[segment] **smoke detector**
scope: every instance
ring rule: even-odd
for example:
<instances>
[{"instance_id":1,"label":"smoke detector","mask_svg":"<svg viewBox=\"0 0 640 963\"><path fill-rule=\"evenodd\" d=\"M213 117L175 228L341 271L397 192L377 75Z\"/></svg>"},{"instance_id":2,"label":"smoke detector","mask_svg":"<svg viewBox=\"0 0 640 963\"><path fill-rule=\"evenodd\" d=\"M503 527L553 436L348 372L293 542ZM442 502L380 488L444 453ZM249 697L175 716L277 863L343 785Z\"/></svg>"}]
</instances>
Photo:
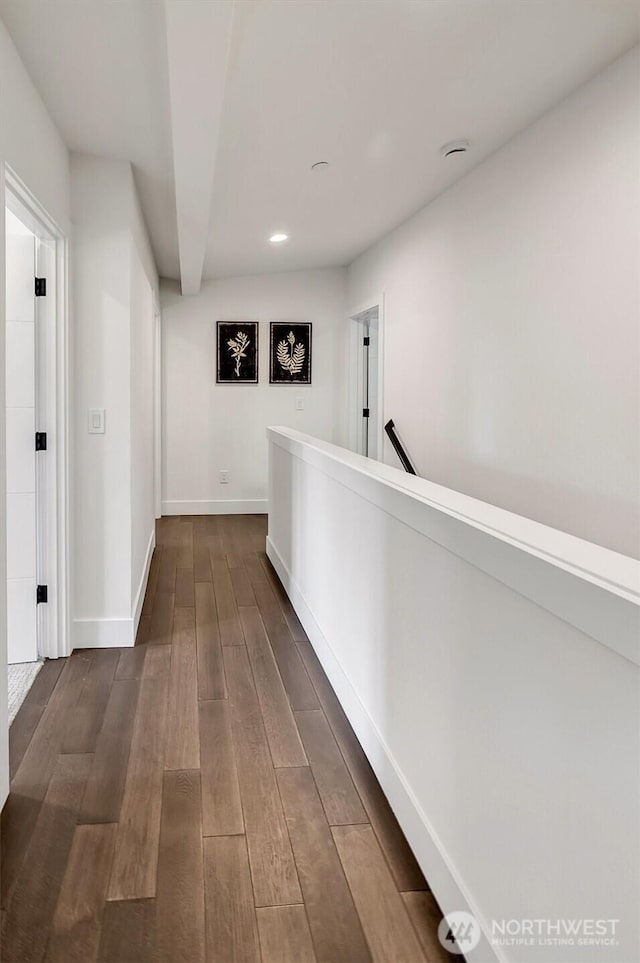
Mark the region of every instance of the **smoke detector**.
<instances>
[{"instance_id":1,"label":"smoke detector","mask_svg":"<svg viewBox=\"0 0 640 963\"><path fill-rule=\"evenodd\" d=\"M457 154L461 154L466 153L469 147L469 141L466 139L459 139L446 143L441 149L442 156L447 157Z\"/></svg>"},{"instance_id":2,"label":"smoke detector","mask_svg":"<svg viewBox=\"0 0 640 963\"><path fill-rule=\"evenodd\" d=\"M319 161L311 164L311 170L316 171L323 171L329 168L329 161Z\"/></svg>"}]
</instances>

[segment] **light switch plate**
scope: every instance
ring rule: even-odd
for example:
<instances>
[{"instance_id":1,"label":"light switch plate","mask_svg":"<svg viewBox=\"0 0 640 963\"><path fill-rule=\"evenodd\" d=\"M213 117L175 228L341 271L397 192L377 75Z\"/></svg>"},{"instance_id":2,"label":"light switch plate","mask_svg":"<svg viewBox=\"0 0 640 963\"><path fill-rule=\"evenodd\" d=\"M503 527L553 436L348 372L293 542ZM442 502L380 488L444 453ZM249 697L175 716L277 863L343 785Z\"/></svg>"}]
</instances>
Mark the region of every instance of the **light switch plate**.
<instances>
[{"instance_id":1,"label":"light switch plate","mask_svg":"<svg viewBox=\"0 0 640 963\"><path fill-rule=\"evenodd\" d=\"M105 409L89 409L88 418L88 429L89 433L105 433Z\"/></svg>"},{"instance_id":2,"label":"light switch plate","mask_svg":"<svg viewBox=\"0 0 640 963\"><path fill-rule=\"evenodd\" d=\"M304 398L299 396L295 398L295 408L299 411L304 410Z\"/></svg>"}]
</instances>

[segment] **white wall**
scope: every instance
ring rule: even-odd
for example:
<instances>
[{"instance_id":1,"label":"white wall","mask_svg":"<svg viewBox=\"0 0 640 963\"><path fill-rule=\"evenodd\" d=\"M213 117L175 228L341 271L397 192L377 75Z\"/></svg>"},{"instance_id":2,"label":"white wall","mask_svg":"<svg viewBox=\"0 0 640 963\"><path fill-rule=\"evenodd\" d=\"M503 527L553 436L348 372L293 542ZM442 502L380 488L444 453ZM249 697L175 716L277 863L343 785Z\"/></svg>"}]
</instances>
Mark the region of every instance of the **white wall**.
<instances>
[{"instance_id":1,"label":"white wall","mask_svg":"<svg viewBox=\"0 0 640 963\"><path fill-rule=\"evenodd\" d=\"M131 362L130 379L131 423L131 589L134 605L138 604L138 594L142 593L142 602L146 583L140 584L145 574L149 547L155 532L154 471L154 330L155 323L154 293L136 250L131 250Z\"/></svg>"},{"instance_id":2,"label":"white wall","mask_svg":"<svg viewBox=\"0 0 640 963\"><path fill-rule=\"evenodd\" d=\"M11 167L62 230L68 232L70 221L70 185L69 154L62 138L50 117L20 58L4 25L0 19L0 159Z\"/></svg>"},{"instance_id":3,"label":"white wall","mask_svg":"<svg viewBox=\"0 0 640 963\"><path fill-rule=\"evenodd\" d=\"M6 616L0 619L0 807L4 804L9 792L10 779L9 768L8 721L8 628ZM6 307L5 216L4 165L0 163L0 372L6 371ZM6 403L5 384L0 392L0 546L6 546L7 528L6 496L7 492L6 474ZM6 551L0 551L0 612L7 613L7 568ZM2 96L2 88L0 88L0 99ZM0 31L3 29L0 21Z\"/></svg>"},{"instance_id":4,"label":"white wall","mask_svg":"<svg viewBox=\"0 0 640 963\"><path fill-rule=\"evenodd\" d=\"M386 336L384 417L393 417L421 476L630 555L638 555L640 528L637 500L640 465L638 350L640 306L639 262L640 184L640 80L637 49L596 77L353 263L348 275L348 304L355 307L384 290ZM386 460L398 464L387 444Z\"/></svg>"},{"instance_id":5,"label":"white wall","mask_svg":"<svg viewBox=\"0 0 640 963\"><path fill-rule=\"evenodd\" d=\"M516 963L617 963L639 959L640 837L636 808L640 786L638 715L640 707L640 565L631 559L388 467L296 433L271 430L268 552L444 913L469 907L491 938L492 920L617 919L616 945L543 945L485 946L464 957L477 963L495 959Z\"/></svg>"},{"instance_id":6,"label":"white wall","mask_svg":"<svg viewBox=\"0 0 640 963\"><path fill-rule=\"evenodd\" d=\"M148 553L153 534L153 292L158 282L139 208L130 164L86 155L72 154L72 194L75 231L74 248L74 421L75 463L73 501L74 512L74 646L126 644L134 640L138 590L144 583ZM88 434L88 411L92 408L105 408L105 434Z\"/></svg>"},{"instance_id":7,"label":"white wall","mask_svg":"<svg viewBox=\"0 0 640 963\"><path fill-rule=\"evenodd\" d=\"M341 349L340 329L344 326L344 270L318 270L204 282L198 297L182 297L177 283L161 282L163 372L162 377L163 418L162 513L227 513L239 511L266 511L267 461L266 426L273 424L291 425L325 439L332 439L339 410L339 374L337 362ZM308 386L269 386L268 379L269 320L312 321L312 384ZM216 322L220 320L259 320L259 385L216 385ZM218 472L223 469L229 470L229 484L220 485ZM295 410L295 399L304 398L304 411Z\"/></svg>"},{"instance_id":8,"label":"white wall","mask_svg":"<svg viewBox=\"0 0 640 963\"><path fill-rule=\"evenodd\" d=\"M5 287L4 276L5 254L4 212L5 208L4 165L8 164L27 186L64 232L69 230L70 206L69 156L63 141L50 118L16 51L3 24L0 20L0 371L5 371ZM7 646L5 618L0 618L0 806L6 797L9 786L7 703ZM5 478L6 472L5 447L5 392L0 390L0 546L6 542ZM6 613L6 576L5 553L0 551L0 612Z\"/></svg>"},{"instance_id":9,"label":"white wall","mask_svg":"<svg viewBox=\"0 0 640 963\"><path fill-rule=\"evenodd\" d=\"M74 329L73 394L74 477L72 522L74 531L73 578L74 591L73 610L75 619L128 619L131 601L130 504L130 241L127 231L127 164L73 154L72 159L72 188L74 231L73 258ZM88 409L105 408L106 433L88 434Z\"/></svg>"}]
</instances>

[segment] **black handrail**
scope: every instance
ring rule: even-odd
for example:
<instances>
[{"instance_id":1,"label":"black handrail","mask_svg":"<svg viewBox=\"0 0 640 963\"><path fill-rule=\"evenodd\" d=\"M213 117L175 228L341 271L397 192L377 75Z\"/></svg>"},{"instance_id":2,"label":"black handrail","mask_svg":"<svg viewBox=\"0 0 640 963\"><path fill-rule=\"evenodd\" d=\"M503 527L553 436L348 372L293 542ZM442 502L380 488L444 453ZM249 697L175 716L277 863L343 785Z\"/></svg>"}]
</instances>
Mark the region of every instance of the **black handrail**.
<instances>
[{"instance_id":1,"label":"black handrail","mask_svg":"<svg viewBox=\"0 0 640 963\"><path fill-rule=\"evenodd\" d=\"M384 427L387 434L406 472L415 475L417 474L404 448L397 435L393 421L391 418Z\"/></svg>"}]
</instances>

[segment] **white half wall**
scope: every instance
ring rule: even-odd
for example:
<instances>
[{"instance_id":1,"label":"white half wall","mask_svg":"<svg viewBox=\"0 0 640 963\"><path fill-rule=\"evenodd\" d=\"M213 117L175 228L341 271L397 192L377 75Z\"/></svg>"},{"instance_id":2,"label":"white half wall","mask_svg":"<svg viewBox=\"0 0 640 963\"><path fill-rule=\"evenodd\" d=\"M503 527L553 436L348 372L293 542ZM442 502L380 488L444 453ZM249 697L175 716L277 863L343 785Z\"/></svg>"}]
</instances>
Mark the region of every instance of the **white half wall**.
<instances>
[{"instance_id":1,"label":"white half wall","mask_svg":"<svg viewBox=\"0 0 640 963\"><path fill-rule=\"evenodd\" d=\"M267 484L267 447L264 429L275 422L296 427L330 441L334 436L334 426L339 411L341 326L345 326L343 269L296 272L203 282L199 296L181 296L178 283L161 281L162 332L162 514L257 513L266 512ZM308 386L270 386L268 369L269 327L269 320L312 321L312 384ZM259 320L259 383L255 385L216 385L216 322L220 320ZM219 471L229 471L229 484L219 484ZM305 410L296 410L296 398L302 398Z\"/></svg>"},{"instance_id":2,"label":"white half wall","mask_svg":"<svg viewBox=\"0 0 640 963\"><path fill-rule=\"evenodd\" d=\"M392 417L421 476L637 558L640 547L640 435L638 431L640 306L640 73L637 47L573 94L359 258L348 269L348 306L357 307L384 290L385 326L384 419ZM385 460L396 466L397 459L387 441Z\"/></svg>"},{"instance_id":3,"label":"white half wall","mask_svg":"<svg viewBox=\"0 0 640 963\"><path fill-rule=\"evenodd\" d=\"M472 963L617 963L639 959L640 845L637 806L640 783L638 716L640 705L640 565L634 560L291 430L270 429L269 537L267 551L444 913L468 908L482 925L485 942L464 957ZM500 945L495 922L557 919L616 920L611 945L553 944Z\"/></svg>"}]
</instances>

